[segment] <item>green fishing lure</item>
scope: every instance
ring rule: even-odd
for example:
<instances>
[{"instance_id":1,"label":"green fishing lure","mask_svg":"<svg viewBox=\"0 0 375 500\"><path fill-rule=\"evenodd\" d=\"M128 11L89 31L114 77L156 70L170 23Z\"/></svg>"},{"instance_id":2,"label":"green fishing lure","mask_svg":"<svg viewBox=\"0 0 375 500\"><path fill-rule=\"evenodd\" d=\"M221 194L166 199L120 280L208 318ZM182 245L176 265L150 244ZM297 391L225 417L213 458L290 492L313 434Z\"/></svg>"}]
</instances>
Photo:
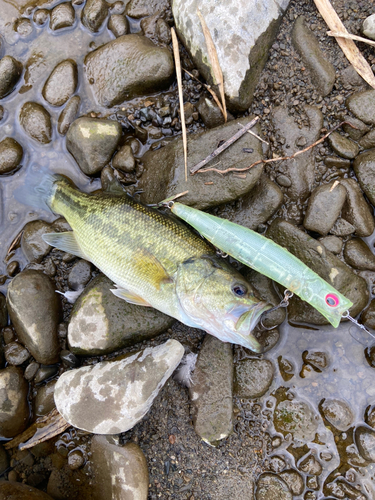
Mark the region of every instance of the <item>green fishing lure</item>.
<instances>
[{"instance_id":1,"label":"green fishing lure","mask_svg":"<svg viewBox=\"0 0 375 500\"><path fill-rule=\"evenodd\" d=\"M343 316L350 319L348 310L354 304L291 253L271 240L249 229L229 221L200 211L177 202L167 202L167 205L175 215L194 227L198 232L219 249L241 262L282 285L318 310L334 327L338 326Z\"/></svg>"}]
</instances>

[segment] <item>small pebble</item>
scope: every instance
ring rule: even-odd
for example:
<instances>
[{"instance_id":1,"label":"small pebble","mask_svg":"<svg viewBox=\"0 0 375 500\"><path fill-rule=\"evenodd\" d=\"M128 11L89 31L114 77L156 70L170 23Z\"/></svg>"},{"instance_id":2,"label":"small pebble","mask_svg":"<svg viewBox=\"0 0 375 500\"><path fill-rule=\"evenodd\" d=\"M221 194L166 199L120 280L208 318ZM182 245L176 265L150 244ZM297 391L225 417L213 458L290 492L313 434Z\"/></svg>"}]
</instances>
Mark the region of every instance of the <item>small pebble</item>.
<instances>
[{"instance_id":1,"label":"small pebble","mask_svg":"<svg viewBox=\"0 0 375 500\"><path fill-rule=\"evenodd\" d=\"M55 365L41 365L35 377L35 383L37 384L51 377L57 373L58 369L59 368Z\"/></svg>"},{"instance_id":2,"label":"small pebble","mask_svg":"<svg viewBox=\"0 0 375 500\"><path fill-rule=\"evenodd\" d=\"M82 452L79 450L73 450L68 456L68 465L71 470L75 470L81 468L85 462L85 459Z\"/></svg>"},{"instance_id":3,"label":"small pebble","mask_svg":"<svg viewBox=\"0 0 375 500\"><path fill-rule=\"evenodd\" d=\"M30 353L25 347L20 344L16 342L11 342L5 346L4 351L4 355L6 360L8 364L16 366L22 365L26 361L30 358Z\"/></svg>"},{"instance_id":4,"label":"small pebble","mask_svg":"<svg viewBox=\"0 0 375 500\"><path fill-rule=\"evenodd\" d=\"M24 374L24 378L29 381L33 379L37 372L40 366L39 364L34 361L33 360L26 368Z\"/></svg>"}]
</instances>

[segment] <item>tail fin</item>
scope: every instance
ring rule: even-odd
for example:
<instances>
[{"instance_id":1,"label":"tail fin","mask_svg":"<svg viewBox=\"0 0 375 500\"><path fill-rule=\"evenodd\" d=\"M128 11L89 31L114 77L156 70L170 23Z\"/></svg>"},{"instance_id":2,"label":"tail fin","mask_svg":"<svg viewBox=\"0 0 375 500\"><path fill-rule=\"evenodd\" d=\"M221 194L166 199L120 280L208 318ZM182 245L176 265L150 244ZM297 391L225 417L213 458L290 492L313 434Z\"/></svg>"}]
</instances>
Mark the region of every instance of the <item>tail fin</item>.
<instances>
[{"instance_id":1,"label":"tail fin","mask_svg":"<svg viewBox=\"0 0 375 500\"><path fill-rule=\"evenodd\" d=\"M29 168L29 170L26 174L24 184L15 190L14 195L17 201L25 205L51 211L50 202L54 193L54 185L61 177L57 174L55 174L45 167L41 167L34 165Z\"/></svg>"}]
</instances>

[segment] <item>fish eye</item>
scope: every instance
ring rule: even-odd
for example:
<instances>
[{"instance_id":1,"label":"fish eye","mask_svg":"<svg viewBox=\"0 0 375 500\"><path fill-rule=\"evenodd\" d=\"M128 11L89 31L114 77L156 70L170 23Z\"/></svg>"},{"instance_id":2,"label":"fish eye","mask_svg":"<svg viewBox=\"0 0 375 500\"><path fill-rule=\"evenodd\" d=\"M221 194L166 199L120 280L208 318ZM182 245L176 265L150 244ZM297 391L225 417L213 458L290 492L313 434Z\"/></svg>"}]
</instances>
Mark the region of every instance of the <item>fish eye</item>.
<instances>
[{"instance_id":1,"label":"fish eye","mask_svg":"<svg viewBox=\"0 0 375 500\"><path fill-rule=\"evenodd\" d=\"M245 295L247 292L247 287L241 284L237 284L232 287L232 289L233 293L238 296L240 297Z\"/></svg>"},{"instance_id":2,"label":"fish eye","mask_svg":"<svg viewBox=\"0 0 375 500\"><path fill-rule=\"evenodd\" d=\"M332 307L336 307L339 303L339 299L336 295L331 293L332 294L328 294L325 298L325 301L328 306Z\"/></svg>"}]
</instances>

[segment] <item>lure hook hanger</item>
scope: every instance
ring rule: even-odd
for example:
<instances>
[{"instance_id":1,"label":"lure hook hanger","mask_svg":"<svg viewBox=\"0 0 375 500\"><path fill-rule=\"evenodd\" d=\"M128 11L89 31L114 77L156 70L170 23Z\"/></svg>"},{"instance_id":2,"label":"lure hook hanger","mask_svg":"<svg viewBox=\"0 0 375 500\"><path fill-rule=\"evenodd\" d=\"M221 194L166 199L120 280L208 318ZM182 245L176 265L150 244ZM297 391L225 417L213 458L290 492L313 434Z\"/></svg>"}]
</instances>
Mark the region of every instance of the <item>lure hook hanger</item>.
<instances>
[{"instance_id":1,"label":"lure hook hanger","mask_svg":"<svg viewBox=\"0 0 375 500\"><path fill-rule=\"evenodd\" d=\"M351 316L350 315L349 310L347 310L344 314L343 312L342 318L348 319L350 321L354 324L359 328L364 331L372 337L375 338L375 335L366 328L366 326L360 323L354 318Z\"/></svg>"}]
</instances>

